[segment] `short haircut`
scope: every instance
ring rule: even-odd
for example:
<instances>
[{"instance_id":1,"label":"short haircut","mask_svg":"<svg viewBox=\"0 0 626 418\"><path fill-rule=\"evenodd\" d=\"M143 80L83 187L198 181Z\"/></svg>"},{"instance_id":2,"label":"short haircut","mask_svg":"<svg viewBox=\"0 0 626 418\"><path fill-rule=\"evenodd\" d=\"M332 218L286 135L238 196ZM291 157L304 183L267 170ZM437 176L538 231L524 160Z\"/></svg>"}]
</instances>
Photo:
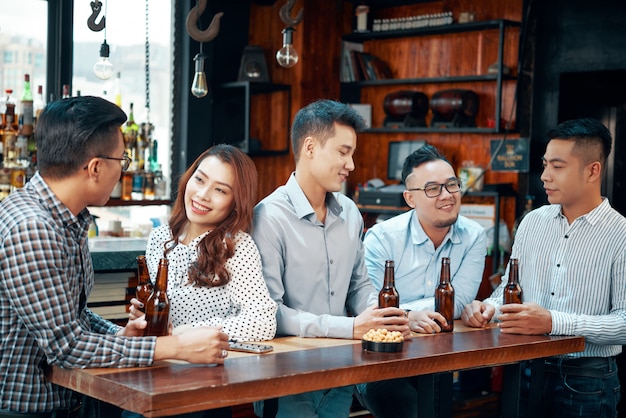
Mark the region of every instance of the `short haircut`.
<instances>
[{"instance_id":1,"label":"short haircut","mask_svg":"<svg viewBox=\"0 0 626 418\"><path fill-rule=\"evenodd\" d=\"M556 139L575 141L574 149L581 157L586 164L596 161L600 162L603 172L606 170L605 165L612 148L612 140L610 131L600 122L596 119L590 118L584 118L565 121L547 132L547 136L549 140Z\"/></svg>"},{"instance_id":2,"label":"short haircut","mask_svg":"<svg viewBox=\"0 0 626 418\"><path fill-rule=\"evenodd\" d=\"M402 183L406 185L406 178L412 173L414 168L416 168L425 163L438 160L444 161L450 164L448 160L442 155L438 149L431 145L427 144L408 155L404 162L402 172Z\"/></svg>"},{"instance_id":3,"label":"short haircut","mask_svg":"<svg viewBox=\"0 0 626 418\"><path fill-rule=\"evenodd\" d=\"M40 173L44 176L60 179L71 175L83 166L89 159L99 155L107 155L116 145L118 138L116 134L126 120L126 114L116 105L99 97L87 96L62 99L49 103L40 115L35 136L37 151L37 166Z\"/></svg>"},{"instance_id":4,"label":"short haircut","mask_svg":"<svg viewBox=\"0 0 626 418\"><path fill-rule=\"evenodd\" d=\"M365 122L359 113L350 106L346 104L330 100L318 100L306 106L298 111L292 124L291 131L291 135L292 147L296 163L298 162L301 148L305 138L309 136L315 137L323 146L328 138L332 137L335 133L334 125L335 123L353 128L357 132L362 131L365 127Z\"/></svg>"}]
</instances>

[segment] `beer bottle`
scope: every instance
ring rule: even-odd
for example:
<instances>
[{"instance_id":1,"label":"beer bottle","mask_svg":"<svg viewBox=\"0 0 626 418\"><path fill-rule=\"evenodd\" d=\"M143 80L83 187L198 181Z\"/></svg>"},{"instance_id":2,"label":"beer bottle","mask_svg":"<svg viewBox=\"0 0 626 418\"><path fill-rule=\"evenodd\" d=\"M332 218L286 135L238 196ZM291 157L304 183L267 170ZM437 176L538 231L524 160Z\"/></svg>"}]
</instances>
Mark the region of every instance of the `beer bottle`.
<instances>
[{"instance_id":1,"label":"beer bottle","mask_svg":"<svg viewBox=\"0 0 626 418\"><path fill-rule=\"evenodd\" d=\"M169 321L169 310L170 306L167 294L168 267L169 261L165 258L160 259L157 275L156 284L152 293L145 304L146 313L145 318L147 322L147 326L143 335L150 336L163 336L168 335Z\"/></svg>"},{"instance_id":2,"label":"beer bottle","mask_svg":"<svg viewBox=\"0 0 626 418\"><path fill-rule=\"evenodd\" d=\"M385 265L384 282L378 296L378 304L379 308L394 307L399 308L399 295L395 287L394 264L394 260L386 260Z\"/></svg>"},{"instance_id":3,"label":"beer bottle","mask_svg":"<svg viewBox=\"0 0 626 418\"><path fill-rule=\"evenodd\" d=\"M137 265L137 274L138 283L136 289L136 298L145 305L142 311L146 312L145 311L145 307L149 298L153 291L153 286L151 282L147 266L146 260L144 255L140 255L136 257Z\"/></svg>"},{"instance_id":4,"label":"beer bottle","mask_svg":"<svg viewBox=\"0 0 626 418\"><path fill-rule=\"evenodd\" d=\"M503 296L503 304L514 303L522 303L523 299L523 292L521 287L519 283L519 264L518 259L512 258L510 261L510 265L507 285L504 289Z\"/></svg>"},{"instance_id":5,"label":"beer bottle","mask_svg":"<svg viewBox=\"0 0 626 418\"><path fill-rule=\"evenodd\" d=\"M441 314L447 320L447 325L439 324L443 332L452 332L454 328L454 320L455 298L454 289L450 280L450 259L447 257L443 257L442 260L441 270L439 284L435 291L435 311Z\"/></svg>"}]
</instances>

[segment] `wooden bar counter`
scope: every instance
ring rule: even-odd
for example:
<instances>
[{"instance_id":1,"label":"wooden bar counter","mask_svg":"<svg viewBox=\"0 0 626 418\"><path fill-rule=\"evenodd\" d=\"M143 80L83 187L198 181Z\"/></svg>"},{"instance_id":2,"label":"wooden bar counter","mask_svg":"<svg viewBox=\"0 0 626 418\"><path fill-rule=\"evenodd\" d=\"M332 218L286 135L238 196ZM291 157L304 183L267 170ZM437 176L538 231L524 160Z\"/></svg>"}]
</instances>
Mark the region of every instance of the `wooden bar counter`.
<instances>
[{"instance_id":1,"label":"wooden bar counter","mask_svg":"<svg viewBox=\"0 0 626 418\"><path fill-rule=\"evenodd\" d=\"M493 325L485 329L469 329L456 320L455 332L432 335L420 335L405 341L403 351L396 353L376 353L362 350L360 341L316 338L282 337L269 342L275 350L266 354L250 354L231 351L223 366L190 364L176 361L161 361L151 367L122 369L64 369L52 366L49 376L51 382L148 417L165 416L247 403L275 397L372 381L411 376L431 376L437 373L499 365L514 365L521 361L582 351L584 347L584 337L506 335ZM512 382L508 387L517 392L518 385Z\"/></svg>"}]
</instances>

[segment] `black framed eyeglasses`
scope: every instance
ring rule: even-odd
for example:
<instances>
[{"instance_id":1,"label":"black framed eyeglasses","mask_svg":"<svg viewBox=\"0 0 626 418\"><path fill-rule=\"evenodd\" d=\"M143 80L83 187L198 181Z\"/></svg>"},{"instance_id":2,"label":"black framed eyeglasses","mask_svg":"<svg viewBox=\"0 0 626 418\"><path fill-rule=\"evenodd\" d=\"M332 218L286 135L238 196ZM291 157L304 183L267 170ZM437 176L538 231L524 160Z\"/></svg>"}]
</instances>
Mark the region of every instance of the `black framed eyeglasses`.
<instances>
[{"instance_id":1,"label":"black framed eyeglasses","mask_svg":"<svg viewBox=\"0 0 626 418\"><path fill-rule=\"evenodd\" d=\"M406 190L411 191L424 191L426 196L430 198L434 198L440 196L444 187L450 193L456 193L461 191L461 179L450 179L445 183L441 184L433 183L425 185L423 188L411 188Z\"/></svg>"},{"instance_id":2,"label":"black framed eyeglasses","mask_svg":"<svg viewBox=\"0 0 626 418\"><path fill-rule=\"evenodd\" d=\"M113 157L101 155L96 156L97 158L101 158L105 159L121 161L120 162L122 169L123 173L124 172L128 170L132 161L132 160L128 155L127 153L124 153L124 157L120 158Z\"/></svg>"}]
</instances>

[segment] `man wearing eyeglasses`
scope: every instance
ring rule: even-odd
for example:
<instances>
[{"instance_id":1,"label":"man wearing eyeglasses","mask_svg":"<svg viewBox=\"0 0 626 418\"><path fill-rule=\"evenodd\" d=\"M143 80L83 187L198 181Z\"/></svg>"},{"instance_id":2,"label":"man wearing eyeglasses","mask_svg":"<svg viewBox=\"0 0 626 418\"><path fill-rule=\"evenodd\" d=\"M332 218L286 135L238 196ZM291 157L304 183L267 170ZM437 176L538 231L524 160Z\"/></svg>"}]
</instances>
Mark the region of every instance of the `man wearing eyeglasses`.
<instances>
[{"instance_id":1,"label":"man wearing eyeglasses","mask_svg":"<svg viewBox=\"0 0 626 418\"><path fill-rule=\"evenodd\" d=\"M24 187L13 192L0 203L0 417L41 418L78 416L80 404L77 394L48 382L45 376L48 365L56 365L66 368L149 366L156 360L176 359L199 363L224 363L222 351L228 348L228 336L216 327L202 327L177 336L141 337L146 324L142 319L132 320L123 328L103 319L89 310L85 303L94 284L94 271L87 243L88 229L91 219L87 206L100 206L105 204L122 171L128 168L129 160L125 153L120 127L126 119L124 112L115 105L98 97L84 96L59 100L49 104L39 118L36 135L38 171Z\"/></svg>"},{"instance_id":2,"label":"man wearing eyeglasses","mask_svg":"<svg viewBox=\"0 0 626 418\"><path fill-rule=\"evenodd\" d=\"M408 156L403 164L402 181L406 188L403 195L411 210L375 225L368 230L364 239L366 265L370 279L378 290L383 286L385 260L395 260L395 285L400 297L400 307L408 312L411 331L430 334L441 332L440 324L446 323L445 317L434 311L434 293L439 281L442 257L449 257L452 284L455 290L455 318L459 318L465 305L475 298L482 279L487 247L486 235L483 227L476 222L459 215L461 200L461 183L451 165L437 149L427 144ZM357 392L363 405L377 417L417 416L417 388L415 378L403 378L358 385Z\"/></svg>"}]
</instances>

